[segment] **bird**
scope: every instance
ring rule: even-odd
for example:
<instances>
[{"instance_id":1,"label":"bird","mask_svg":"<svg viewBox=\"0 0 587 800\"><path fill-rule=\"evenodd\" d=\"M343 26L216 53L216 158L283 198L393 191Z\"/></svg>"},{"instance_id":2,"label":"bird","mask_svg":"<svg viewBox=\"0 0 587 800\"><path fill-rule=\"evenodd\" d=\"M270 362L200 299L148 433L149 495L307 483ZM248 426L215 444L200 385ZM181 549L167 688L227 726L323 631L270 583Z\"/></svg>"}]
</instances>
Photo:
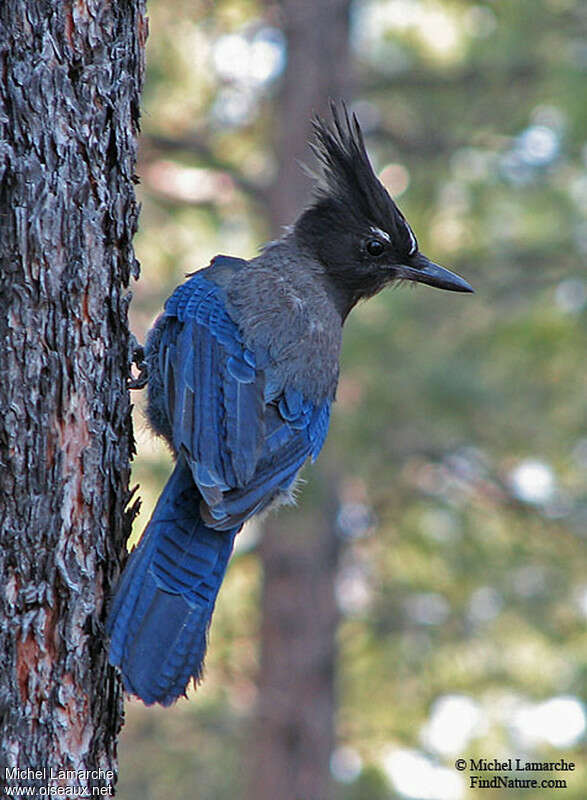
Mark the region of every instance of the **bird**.
<instances>
[{"instance_id":1,"label":"bird","mask_svg":"<svg viewBox=\"0 0 587 800\"><path fill-rule=\"evenodd\" d=\"M300 470L308 461L315 462L325 441L337 387L343 323L358 302L401 280L458 292L474 292L466 280L423 256L412 228L373 170L358 119L343 103L331 103L331 119L314 116L311 147L317 161L311 198L294 223L250 260L219 254L174 290L148 334L144 352L148 378L147 418L153 431L167 440L176 462L138 545L131 553L116 590L107 624L110 663L120 670L124 689L148 704L170 705L185 694L192 678L196 686L202 679L211 618L238 532L247 520L283 503L292 503Z\"/></svg>"}]
</instances>

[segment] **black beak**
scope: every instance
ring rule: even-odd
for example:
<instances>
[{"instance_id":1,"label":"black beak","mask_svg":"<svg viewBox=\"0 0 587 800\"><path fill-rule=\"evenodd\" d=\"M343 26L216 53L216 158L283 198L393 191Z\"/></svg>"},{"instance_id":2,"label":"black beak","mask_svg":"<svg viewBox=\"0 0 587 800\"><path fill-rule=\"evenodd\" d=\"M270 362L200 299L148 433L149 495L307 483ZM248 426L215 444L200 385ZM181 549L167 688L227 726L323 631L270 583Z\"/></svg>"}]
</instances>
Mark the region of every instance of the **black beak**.
<instances>
[{"instance_id":1,"label":"black beak","mask_svg":"<svg viewBox=\"0 0 587 800\"><path fill-rule=\"evenodd\" d=\"M397 268L397 277L416 282L420 282L431 286L450 291L472 293L475 291L466 280L458 275L438 265L431 261L419 252L411 261L411 265L402 265Z\"/></svg>"}]
</instances>

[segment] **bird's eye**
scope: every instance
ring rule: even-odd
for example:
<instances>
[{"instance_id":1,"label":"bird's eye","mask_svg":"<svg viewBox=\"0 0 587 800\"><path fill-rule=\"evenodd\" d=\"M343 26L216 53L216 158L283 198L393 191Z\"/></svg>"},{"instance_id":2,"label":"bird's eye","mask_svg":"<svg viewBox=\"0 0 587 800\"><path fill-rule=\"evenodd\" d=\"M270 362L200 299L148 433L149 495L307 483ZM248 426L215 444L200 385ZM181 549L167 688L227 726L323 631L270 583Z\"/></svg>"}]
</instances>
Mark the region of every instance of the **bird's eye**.
<instances>
[{"instance_id":1,"label":"bird's eye","mask_svg":"<svg viewBox=\"0 0 587 800\"><path fill-rule=\"evenodd\" d=\"M376 239L369 239L366 244L366 249L369 255L376 257L381 256L385 250L385 246L380 240Z\"/></svg>"}]
</instances>

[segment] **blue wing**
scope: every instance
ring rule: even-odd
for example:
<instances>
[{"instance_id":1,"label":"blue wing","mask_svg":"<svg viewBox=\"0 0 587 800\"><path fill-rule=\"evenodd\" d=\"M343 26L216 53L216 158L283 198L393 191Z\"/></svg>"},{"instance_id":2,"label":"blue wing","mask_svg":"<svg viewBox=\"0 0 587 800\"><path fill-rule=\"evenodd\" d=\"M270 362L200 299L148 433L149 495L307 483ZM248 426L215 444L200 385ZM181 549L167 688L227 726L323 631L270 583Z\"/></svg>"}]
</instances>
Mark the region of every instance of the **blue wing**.
<instances>
[{"instance_id":1,"label":"blue wing","mask_svg":"<svg viewBox=\"0 0 587 800\"><path fill-rule=\"evenodd\" d=\"M309 456L315 461L325 439L329 422L330 400L315 405L294 389L288 387L275 396L270 388L276 383L267 354L249 351L238 328L226 310L223 287L206 275L216 277L213 267L198 273L176 290L166 303L164 325L159 348L159 368L164 387L165 405L176 451L185 457L204 500L201 511L204 521L217 530L232 529L266 507L279 495L290 490L300 469ZM213 263L226 269L240 268L245 262L220 256Z\"/></svg>"}]
</instances>

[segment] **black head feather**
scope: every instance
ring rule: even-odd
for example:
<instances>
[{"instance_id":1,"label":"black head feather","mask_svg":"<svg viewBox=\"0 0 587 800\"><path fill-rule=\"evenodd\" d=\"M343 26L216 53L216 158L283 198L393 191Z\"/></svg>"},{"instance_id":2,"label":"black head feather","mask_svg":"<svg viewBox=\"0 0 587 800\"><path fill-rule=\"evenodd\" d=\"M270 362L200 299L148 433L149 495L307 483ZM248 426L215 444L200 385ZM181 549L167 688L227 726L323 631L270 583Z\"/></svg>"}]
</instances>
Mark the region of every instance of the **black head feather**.
<instances>
[{"instance_id":1,"label":"black head feather","mask_svg":"<svg viewBox=\"0 0 587 800\"><path fill-rule=\"evenodd\" d=\"M360 127L355 115L350 116L345 105L331 103L332 123L328 124L318 117L313 122L315 140L312 146L320 167L315 183L313 200L294 223L293 233L298 243L314 260L330 291L343 318L360 299L371 296L393 281L405 279L456 291L473 291L466 281L432 262L419 252L416 239L405 218L375 174L368 157Z\"/></svg>"},{"instance_id":2,"label":"black head feather","mask_svg":"<svg viewBox=\"0 0 587 800\"><path fill-rule=\"evenodd\" d=\"M355 114L349 115L346 105L331 102L332 125L317 116L312 122L316 141L309 144L318 161L320 168L314 188L315 202L332 201L387 233L409 253L417 248L416 240L402 213L375 174L367 153L360 125Z\"/></svg>"}]
</instances>

